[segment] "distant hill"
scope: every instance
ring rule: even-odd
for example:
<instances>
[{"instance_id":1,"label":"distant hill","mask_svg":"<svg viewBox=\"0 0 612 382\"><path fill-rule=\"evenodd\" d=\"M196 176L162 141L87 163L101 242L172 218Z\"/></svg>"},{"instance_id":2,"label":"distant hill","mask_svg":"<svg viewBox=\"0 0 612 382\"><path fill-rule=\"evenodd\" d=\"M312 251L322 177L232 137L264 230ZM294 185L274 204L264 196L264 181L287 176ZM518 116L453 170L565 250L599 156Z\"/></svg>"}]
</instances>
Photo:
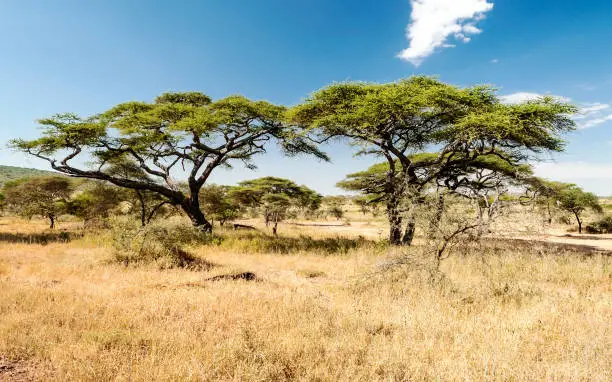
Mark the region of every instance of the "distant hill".
<instances>
[{"instance_id":1,"label":"distant hill","mask_svg":"<svg viewBox=\"0 0 612 382\"><path fill-rule=\"evenodd\" d=\"M54 175L59 175L56 172L27 168L0 165L0 189L5 182L22 178L27 177L45 176Z\"/></svg>"}]
</instances>

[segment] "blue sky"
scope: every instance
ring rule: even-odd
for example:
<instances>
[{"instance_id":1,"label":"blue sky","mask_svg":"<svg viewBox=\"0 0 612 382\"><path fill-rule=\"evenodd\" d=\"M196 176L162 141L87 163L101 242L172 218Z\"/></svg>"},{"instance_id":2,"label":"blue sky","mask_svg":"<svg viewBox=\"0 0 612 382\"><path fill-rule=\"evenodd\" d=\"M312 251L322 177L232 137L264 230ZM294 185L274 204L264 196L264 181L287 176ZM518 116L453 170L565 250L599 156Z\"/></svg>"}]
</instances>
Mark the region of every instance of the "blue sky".
<instances>
[{"instance_id":1,"label":"blue sky","mask_svg":"<svg viewBox=\"0 0 612 382\"><path fill-rule=\"evenodd\" d=\"M0 10L0 164L45 168L45 164L5 149L5 142L14 137L34 138L38 133L35 119L66 111L89 115L128 100L150 100L164 91L198 90L217 98L236 93L289 105L297 103L309 93L329 83L342 80L390 81L416 74L438 75L441 80L459 85L495 84L510 102L529 98L535 94L550 94L568 98L584 109L577 122L581 128L570 136L567 152L537 166L538 174L558 180L574 182L602 195L612 195L612 107L612 5L609 1L539 0L392 0L381 1L317 0L300 1L260 0L156 1L52 1L2 0ZM334 184L346 174L372 164L372 159L353 158L351 149L341 143L327 147L334 163L319 163L313 160L283 158L274 150L256 161L260 169L254 172L238 167L231 172L219 171L213 181L229 184L245 179L267 175L287 177L326 193L337 193Z\"/></svg>"}]
</instances>

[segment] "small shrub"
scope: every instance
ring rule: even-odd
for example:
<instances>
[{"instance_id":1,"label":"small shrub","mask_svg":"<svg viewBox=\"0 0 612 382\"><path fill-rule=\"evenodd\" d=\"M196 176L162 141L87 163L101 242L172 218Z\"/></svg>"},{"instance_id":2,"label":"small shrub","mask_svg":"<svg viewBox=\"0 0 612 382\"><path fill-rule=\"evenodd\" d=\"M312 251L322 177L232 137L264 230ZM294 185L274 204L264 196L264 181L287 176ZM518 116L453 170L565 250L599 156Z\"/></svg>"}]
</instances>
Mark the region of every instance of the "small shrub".
<instances>
[{"instance_id":1,"label":"small shrub","mask_svg":"<svg viewBox=\"0 0 612 382\"><path fill-rule=\"evenodd\" d=\"M606 216L598 221L591 223L586 226L586 232L589 233L595 234L612 233L612 216Z\"/></svg>"},{"instance_id":2,"label":"small shrub","mask_svg":"<svg viewBox=\"0 0 612 382\"><path fill-rule=\"evenodd\" d=\"M185 247L198 243L209 243L215 241L212 235L202 233L190 225L170 222L151 224L145 227L140 227L136 222L124 219L112 221L112 234L115 260L126 265L155 263L160 269L183 268L194 270L207 270L211 268L212 264L191 254Z\"/></svg>"}]
</instances>

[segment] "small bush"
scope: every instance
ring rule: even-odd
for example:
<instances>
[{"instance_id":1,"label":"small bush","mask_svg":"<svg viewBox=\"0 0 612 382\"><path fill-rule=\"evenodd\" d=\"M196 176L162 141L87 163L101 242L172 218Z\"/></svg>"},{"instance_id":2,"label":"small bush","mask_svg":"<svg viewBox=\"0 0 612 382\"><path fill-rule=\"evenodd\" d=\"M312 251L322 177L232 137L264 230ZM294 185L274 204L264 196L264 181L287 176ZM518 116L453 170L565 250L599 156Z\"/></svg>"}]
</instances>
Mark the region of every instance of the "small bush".
<instances>
[{"instance_id":1,"label":"small bush","mask_svg":"<svg viewBox=\"0 0 612 382\"><path fill-rule=\"evenodd\" d=\"M587 225L586 228L586 232L595 234L612 233L612 216L606 216L600 220Z\"/></svg>"},{"instance_id":2,"label":"small bush","mask_svg":"<svg viewBox=\"0 0 612 382\"><path fill-rule=\"evenodd\" d=\"M207 270L211 268L212 264L191 254L185 247L199 243L209 243L215 239L211 235L202 233L190 225L170 222L150 224L144 228L132 220L113 220L112 227L112 234L115 260L125 265L136 264L156 264L160 269L183 268L194 270Z\"/></svg>"}]
</instances>

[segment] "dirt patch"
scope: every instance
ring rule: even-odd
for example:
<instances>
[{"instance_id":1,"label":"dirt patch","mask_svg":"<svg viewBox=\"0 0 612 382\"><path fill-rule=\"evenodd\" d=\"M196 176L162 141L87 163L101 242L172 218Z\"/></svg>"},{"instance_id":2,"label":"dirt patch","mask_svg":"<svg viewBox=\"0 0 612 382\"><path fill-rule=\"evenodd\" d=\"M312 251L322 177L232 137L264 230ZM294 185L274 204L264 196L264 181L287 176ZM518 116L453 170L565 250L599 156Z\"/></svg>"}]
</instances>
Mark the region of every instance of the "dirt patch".
<instances>
[{"instance_id":1,"label":"dirt patch","mask_svg":"<svg viewBox=\"0 0 612 382\"><path fill-rule=\"evenodd\" d=\"M15 382L32 381L37 379L34 377L33 368L28 362L20 361L11 361L5 358L0 357L0 381L5 382Z\"/></svg>"},{"instance_id":2,"label":"dirt patch","mask_svg":"<svg viewBox=\"0 0 612 382\"><path fill-rule=\"evenodd\" d=\"M525 248L533 249L538 247L544 250L553 251L562 254L577 254L590 256L598 254L612 255L612 251L610 249L596 245L588 245L583 242L572 242L566 238L566 240L553 241L552 238L539 239L529 238L515 238L511 239L499 238L491 238L489 241L509 246L516 249Z\"/></svg>"},{"instance_id":3,"label":"dirt patch","mask_svg":"<svg viewBox=\"0 0 612 382\"><path fill-rule=\"evenodd\" d=\"M251 272L243 272L241 273L220 275L212 277L206 279L206 281L212 281L233 280L257 281L261 280L253 273Z\"/></svg>"}]
</instances>

